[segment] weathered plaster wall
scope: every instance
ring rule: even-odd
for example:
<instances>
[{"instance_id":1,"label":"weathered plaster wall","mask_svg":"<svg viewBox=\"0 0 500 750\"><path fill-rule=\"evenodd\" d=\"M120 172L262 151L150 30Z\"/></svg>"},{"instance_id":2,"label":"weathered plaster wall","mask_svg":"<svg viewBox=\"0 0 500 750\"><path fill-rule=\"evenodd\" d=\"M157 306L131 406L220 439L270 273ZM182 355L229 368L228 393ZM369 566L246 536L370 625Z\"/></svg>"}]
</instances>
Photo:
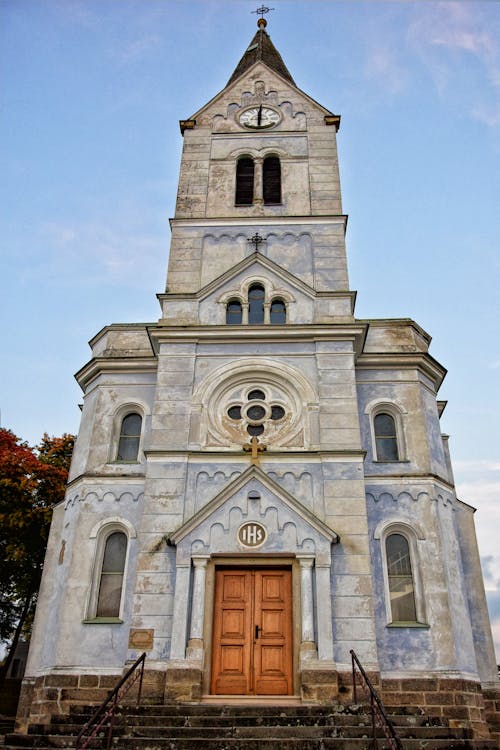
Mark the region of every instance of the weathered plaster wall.
<instances>
[{"instance_id":1,"label":"weathered plaster wall","mask_svg":"<svg viewBox=\"0 0 500 750\"><path fill-rule=\"evenodd\" d=\"M117 480L93 481L89 479L75 484L69 491L65 503L58 506L51 529L42 587L29 663L29 674L34 675L44 670L53 669L107 671L114 669L119 673L126 657L132 606L136 561L136 546L135 531L138 527L143 505L142 484L135 481ZM91 617L89 610L91 590L96 584L96 529L106 523L118 524L129 536L121 614L122 623L105 624L83 622Z\"/></svg>"},{"instance_id":2,"label":"weathered plaster wall","mask_svg":"<svg viewBox=\"0 0 500 750\"><path fill-rule=\"evenodd\" d=\"M381 669L386 672L408 670L437 671L454 670L469 675L478 672L468 605L465 600L467 596L467 577L470 581L479 572L471 568L465 573L470 564L462 555L456 517L461 505L447 489L429 481L420 482L389 480L379 483L375 480L367 484L367 503L374 587L375 613L378 651ZM422 627L388 626L391 620L387 591L384 584L381 529L401 522L413 530L416 537L417 556L412 559L413 573L417 588L420 581L422 600Z\"/></svg>"}]
</instances>

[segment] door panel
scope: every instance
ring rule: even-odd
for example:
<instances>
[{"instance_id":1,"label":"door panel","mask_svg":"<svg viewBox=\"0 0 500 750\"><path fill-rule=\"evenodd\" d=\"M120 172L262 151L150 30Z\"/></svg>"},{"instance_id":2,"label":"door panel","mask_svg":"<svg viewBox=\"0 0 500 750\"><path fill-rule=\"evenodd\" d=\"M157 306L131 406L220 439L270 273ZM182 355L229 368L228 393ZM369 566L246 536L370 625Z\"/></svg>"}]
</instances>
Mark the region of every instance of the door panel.
<instances>
[{"instance_id":1,"label":"door panel","mask_svg":"<svg viewBox=\"0 0 500 750\"><path fill-rule=\"evenodd\" d=\"M213 664L211 690L213 694L268 695L286 695L292 693L292 614L291 571L278 569L216 570Z\"/></svg>"},{"instance_id":2,"label":"door panel","mask_svg":"<svg viewBox=\"0 0 500 750\"><path fill-rule=\"evenodd\" d=\"M251 571L216 571L216 584L214 634L217 645L214 649L213 675L211 691L215 694L247 694L250 689L250 654L252 615L251 606L252 580Z\"/></svg>"},{"instance_id":3,"label":"door panel","mask_svg":"<svg viewBox=\"0 0 500 750\"><path fill-rule=\"evenodd\" d=\"M254 694L290 694L292 686L292 656L291 599L291 571L275 570L255 570L255 622L260 627L259 636L255 641Z\"/></svg>"}]
</instances>

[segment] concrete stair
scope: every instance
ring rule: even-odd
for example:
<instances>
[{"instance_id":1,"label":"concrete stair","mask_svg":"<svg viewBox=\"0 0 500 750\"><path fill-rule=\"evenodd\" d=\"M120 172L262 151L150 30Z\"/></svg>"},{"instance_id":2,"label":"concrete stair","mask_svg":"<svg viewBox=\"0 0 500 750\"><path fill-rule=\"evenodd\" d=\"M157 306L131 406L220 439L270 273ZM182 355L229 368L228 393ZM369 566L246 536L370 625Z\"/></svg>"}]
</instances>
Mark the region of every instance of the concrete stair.
<instances>
[{"instance_id":1,"label":"concrete stair","mask_svg":"<svg viewBox=\"0 0 500 750\"><path fill-rule=\"evenodd\" d=\"M164 706L121 707L116 717L112 748L123 750L329 750L368 750L371 746L371 718L364 706L315 706L293 705L284 706L176 704ZM447 720L411 712L407 710L390 714L405 750L495 750L497 743L489 740L473 740L470 730L449 727ZM50 725L31 725L28 735L10 734L5 737L5 748L12 750L31 750L35 748L75 748L76 736L93 711L92 707L76 706L68 716L54 716ZM389 747L379 729L378 749L383 750ZM91 748L105 748L105 740L96 737Z\"/></svg>"}]
</instances>

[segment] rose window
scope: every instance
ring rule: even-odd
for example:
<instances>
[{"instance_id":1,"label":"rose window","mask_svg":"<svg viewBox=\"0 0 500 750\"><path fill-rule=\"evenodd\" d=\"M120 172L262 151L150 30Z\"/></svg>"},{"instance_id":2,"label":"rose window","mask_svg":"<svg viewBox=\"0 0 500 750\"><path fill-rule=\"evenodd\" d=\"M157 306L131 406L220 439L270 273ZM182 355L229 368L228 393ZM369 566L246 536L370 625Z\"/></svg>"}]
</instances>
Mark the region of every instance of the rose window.
<instances>
[{"instance_id":1,"label":"rose window","mask_svg":"<svg viewBox=\"0 0 500 750\"><path fill-rule=\"evenodd\" d=\"M264 434L269 425L284 419L286 413L284 408L280 405L271 401L262 390L254 389L249 392L244 403L231 405L227 410L227 414L230 419L243 425L249 435L258 437Z\"/></svg>"}]
</instances>

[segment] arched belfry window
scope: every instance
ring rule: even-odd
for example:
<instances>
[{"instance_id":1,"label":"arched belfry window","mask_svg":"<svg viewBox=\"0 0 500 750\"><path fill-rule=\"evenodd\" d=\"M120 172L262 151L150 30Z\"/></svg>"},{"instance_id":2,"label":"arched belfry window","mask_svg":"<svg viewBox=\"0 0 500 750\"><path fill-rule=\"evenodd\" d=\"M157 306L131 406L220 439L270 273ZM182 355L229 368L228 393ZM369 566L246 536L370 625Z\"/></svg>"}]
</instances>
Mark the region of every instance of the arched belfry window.
<instances>
[{"instance_id":1,"label":"arched belfry window","mask_svg":"<svg viewBox=\"0 0 500 750\"><path fill-rule=\"evenodd\" d=\"M392 623L417 622L414 581L411 562L410 546L406 537L399 533L393 533L386 537L386 552L387 574Z\"/></svg>"},{"instance_id":2,"label":"arched belfry window","mask_svg":"<svg viewBox=\"0 0 500 750\"><path fill-rule=\"evenodd\" d=\"M269 156L264 159L263 166L263 199L265 205L273 205L281 203L281 169L279 157L274 156Z\"/></svg>"},{"instance_id":3,"label":"arched belfry window","mask_svg":"<svg viewBox=\"0 0 500 750\"><path fill-rule=\"evenodd\" d=\"M240 325L242 322L242 306L240 300L231 300L227 303L226 312L226 324L231 325Z\"/></svg>"},{"instance_id":4,"label":"arched belfry window","mask_svg":"<svg viewBox=\"0 0 500 750\"><path fill-rule=\"evenodd\" d=\"M248 294L248 301L249 305L248 314L248 321L250 325L260 325L264 323L264 307L265 291L263 286L259 284L255 284L250 287Z\"/></svg>"},{"instance_id":5,"label":"arched belfry window","mask_svg":"<svg viewBox=\"0 0 500 750\"><path fill-rule=\"evenodd\" d=\"M283 300L279 299L275 299L271 301L270 314L270 323L276 325L284 325L286 322L286 306Z\"/></svg>"},{"instance_id":6,"label":"arched belfry window","mask_svg":"<svg viewBox=\"0 0 500 750\"><path fill-rule=\"evenodd\" d=\"M137 461L139 449L142 426L142 416L136 413L129 413L123 419L121 425L116 460L126 462Z\"/></svg>"},{"instance_id":7,"label":"arched belfry window","mask_svg":"<svg viewBox=\"0 0 500 750\"><path fill-rule=\"evenodd\" d=\"M127 534L116 530L108 536L105 543L100 576L96 613L96 617L119 617L122 593L127 545Z\"/></svg>"},{"instance_id":8,"label":"arched belfry window","mask_svg":"<svg viewBox=\"0 0 500 750\"><path fill-rule=\"evenodd\" d=\"M395 420L393 416L387 413L377 413L374 418L374 429L376 449L376 461L399 461L399 455L398 444Z\"/></svg>"},{"instance_id":9,"label":"arched belfry window","mask_svg":"<svg viewBox=\"0 0 500 750\"><path fill-rule=\"evenodd\" d=\"M236 174L236 181L235 204L238 205L250 205L253 203L254 183L254 162L252 158L248 157L242 157L237 161Z\"/></svg>"}]
</instances>

